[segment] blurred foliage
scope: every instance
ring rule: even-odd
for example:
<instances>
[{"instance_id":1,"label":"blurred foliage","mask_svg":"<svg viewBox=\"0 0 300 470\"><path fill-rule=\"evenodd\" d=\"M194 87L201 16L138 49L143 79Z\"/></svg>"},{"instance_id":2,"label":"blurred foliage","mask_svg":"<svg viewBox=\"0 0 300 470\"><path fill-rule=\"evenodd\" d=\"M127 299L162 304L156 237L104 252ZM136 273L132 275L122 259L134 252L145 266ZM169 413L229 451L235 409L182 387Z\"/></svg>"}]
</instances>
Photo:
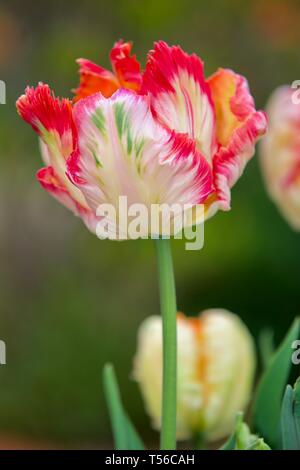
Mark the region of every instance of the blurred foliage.
<instances>
[{"instance_id":1,"label":"blurred foliage","mask_svg":"<svg viewBox=\"0 0 300 470\"><path fill-rule=\"evenodd\" d=\"M245 3L237 0L202 2L194 0L117 0L110 2L100 0L44 1L0 0L0 78L7 83L7 105L0 105L0 260L0 338L7 342L7 365L0 368L0 433L22 435L70 446L105 446L111 439L101 386L101 368L109 360L115 364L126 408L144 438L150 441L158 437L149 428L136 385L129 379L138 326L144 317L158 312L158 296L154 250L152 241L120 242L100 241L87 232L82 223L40 189L33 176L41 164L36 136L16 115L14 102L28 84L47 82L61 95L71 96L70 91L78 82L75 58L85 56L107 67L110 47L120 37L134 40L134 49L143 64L154 40L160 39L179 44L189 52L194 51L204 59L207 75L220 66L230 67L246 76L258 106L263 107L273 87L299 79L300 1L254 0ZM186 252L182 241L173 242L178 294L178 308L192 315L206 308L223 307L239 314L256 337L263 327L272 327L277 342L300 309L299 282L300 236L289 228L267 197L261 178L258 159L254 158L232 193L232 212L220 213L205 225L205 248L198 252Z\"/></svg>"}]
</instances>

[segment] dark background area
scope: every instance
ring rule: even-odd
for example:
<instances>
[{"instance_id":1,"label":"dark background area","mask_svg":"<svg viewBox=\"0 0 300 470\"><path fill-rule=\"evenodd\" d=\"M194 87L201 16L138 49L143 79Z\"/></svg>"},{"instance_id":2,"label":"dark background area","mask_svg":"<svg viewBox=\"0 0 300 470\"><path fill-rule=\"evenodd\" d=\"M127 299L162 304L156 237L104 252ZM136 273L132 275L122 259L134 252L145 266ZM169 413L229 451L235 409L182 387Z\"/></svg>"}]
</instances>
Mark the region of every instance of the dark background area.
<instances>
[{"instance_id":1,"label":"dark background area","mask_svg":"<svg viewBox=\"0 0 300 470\"><path fill-rule=\"evenodd\" d=\"M111 436L102 392L101 369L106 360L115 364L125 404L142 435L150 442L155 442L158 436L150 431L136 384L131 379L132 359L135 351L137 327L145 317L159 312L155 257L153 241L121 242L101 241L87 231L82 223L41 189L35 179L35 173L42 165L36 136L15 113L15 102L27 84L36 85L38 81L45 81L60 95L69 96L78 82L76 58L85 57L109 67L108 55L113 43L120 38L134 40L134 50L144 66L147 52L155 40L163 39L172 44L178 43L188 52L195 52L204 60L207 77L220 66L229 67L247 77L258 108L263 108L270 93L277 86L300 78L300 1L255 0L242 2L235 0L203 2L191 0L153 0L149 1L119 0L111 2L97 0L43 1L1 0L0 5L0 78L7 84L7 105L0 105L0 336L7 343L7 365L0 367L0 443L17 439L27 446L111 447ZM212 307L226 308L240 315L256 338L264 327L273 327L277 342L300 310L300 234L293 232L265 194L257 154L232 192L232 210L228 213L219 213L205 225L205 245L202 251L185 251L183 242L173 242L179 309L190 315Z\"/></svg>"}]
</instances>

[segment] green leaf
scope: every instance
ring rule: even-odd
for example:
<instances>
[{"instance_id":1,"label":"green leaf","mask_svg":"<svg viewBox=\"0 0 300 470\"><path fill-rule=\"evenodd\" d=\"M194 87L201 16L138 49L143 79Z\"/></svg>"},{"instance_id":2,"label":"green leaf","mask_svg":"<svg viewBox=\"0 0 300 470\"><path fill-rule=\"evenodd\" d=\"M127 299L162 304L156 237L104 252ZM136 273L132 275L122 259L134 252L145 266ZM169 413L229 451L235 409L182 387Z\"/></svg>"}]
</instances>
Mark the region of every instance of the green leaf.
<instances>
[{"instance_id":1,"label":"green leaf","mask_svg":"<svg viewBox=\"0 0 300 470\"><path fill-rule=\"evenodd\" d=\"M293 389L289 384L287 387L282 401L281 418L281 431L283 450L300 450L300 379L299 377Z\"/></svg>"},{"instance_id":2,"label":"green leaf","mask_svg":"<svg viewBox=\"0 0 300 470\"><path fill-rule=\"evenodd\" d=\"M261 363L264 370L267 368L273 356L275 351L274 344L274 332L272 329L266 328L261 331L259 335L258 342Z\"/></svg>"},{"instance_id":3,"label":"green leaf","mask_svg":"<svg viewBox=\"0 0 300 470\"><path fill-rule=\"evenodd\" d=\"M225 443L220 449L221 450L235 450L236 442L235 432L234 432Z\"/></svg>"},{"instance_id":4,"label":"green leaf","mask_svg":"<svg viewBox=\"0 0 300 470\"><path fill-rule=\"evenodd\" d=\"M237 414L235 428L232 434L227 441L220 450L270 450L270 447L265 443L263 439L251 433L251 432L247 424L243 422L243 413L240 412Z\"/></svg>"},{"instance_id":5,"label":"green leaf","mask_svg":"<svg viewBox=\"0 0 300 470\"><path fill-rule=\"evenodd\" d=\"M128 416L123 407L120 395L114 368L111 364L106 364L103 371L103 375L104 391L107 404L111 421L116 450L144 450L144 445L131 421Z\"/></svg>"},{"instance_id":6,"label":"green leaf","mask_svg":"<svg viewBox=\"0 0 300 470\"><path fill-rule=\"evenodd\" d=\"M243 414L242 412L238 412L236 416L236 420L235 427L231 435L225 443L220 449L221 450L236 450L238 435L240 428L240 427L243 422Z\"/></svg>"},{"instance_id":7,"label":"green leaf","mask_svg":"<svg viewBox=\"0 0 300 470\"><path fill-rule=\"evenodd\" d=\"M253 441L245 450L271 450L270 448L265 442L263 438L258 438L254 440Z\"/></svg>"},{"instance_id":8,"label":"green leaf","mask_svg":"<svg viewBox=\"0 0 300 470\"><path fill-rule=\"evenodd\" d=\"M296 427L299 441L300 439L300 377L299 377L296 382L294 388L294 411Z\"/></svg>"},{"instance_id":9,"label":"green leaf","mask_svg":"<svg viewBox=\"0 0 300 470\"><path fill-rule=\"evenodd\" d=\"M273 356L259 383L253 407L253 419L255 430L265 437L272 447L280 448L280 424L281 404L282 398L290 372L292 363L291 359L292 353L292 344L294 340L299 339L300 321L298 317L294 322L280 346Z\"/></svg>"}]
</instances>

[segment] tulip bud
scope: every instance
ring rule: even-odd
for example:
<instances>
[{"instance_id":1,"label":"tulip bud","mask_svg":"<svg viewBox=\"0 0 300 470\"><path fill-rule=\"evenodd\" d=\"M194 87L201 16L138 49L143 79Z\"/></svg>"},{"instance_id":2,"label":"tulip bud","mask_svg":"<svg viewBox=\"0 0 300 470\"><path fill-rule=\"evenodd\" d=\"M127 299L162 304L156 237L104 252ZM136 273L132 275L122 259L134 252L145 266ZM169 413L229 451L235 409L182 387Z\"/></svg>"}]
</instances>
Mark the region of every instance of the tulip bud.
<instances>
[{"instance_id":1,"label":"tulip bud","mask_svg":"<svg viewBox=\"0 0 300 470\"><path fill-rule=\"evenodd\" d=\"M246 327L237 316L225 310L218 309L204 311L198 318L188 318L181 313L177 315L178 362L177 419L177 439L182 440L188 439L199 432L204 435L206 441L212 441L223 438L233 430L235 421L236 413L244 409L249 400L252 387L255 367L255 355L252 337ZM160 316L154 316L145 320L139 329L137 350L134 362L134 378L139 384L147 410L152 419L153 427L158 430L161 425L162 360L162 324Z\"/></svg>"},{"instance_id":2,"label":"tulip bud","mask_svg":"<svg viewBox=\"0 0 300 470\"><path fill-rule=\"evenodd\" d=\"M263 140L260 149L263 174L267 188L271 198L278 206L283 215L294 229L300 230L300 123L300 105L297 99L296 91L287 86L282 86L275 90L268 102L267 109L269 120L269 132Z\"/></svg>"}]
</instances>

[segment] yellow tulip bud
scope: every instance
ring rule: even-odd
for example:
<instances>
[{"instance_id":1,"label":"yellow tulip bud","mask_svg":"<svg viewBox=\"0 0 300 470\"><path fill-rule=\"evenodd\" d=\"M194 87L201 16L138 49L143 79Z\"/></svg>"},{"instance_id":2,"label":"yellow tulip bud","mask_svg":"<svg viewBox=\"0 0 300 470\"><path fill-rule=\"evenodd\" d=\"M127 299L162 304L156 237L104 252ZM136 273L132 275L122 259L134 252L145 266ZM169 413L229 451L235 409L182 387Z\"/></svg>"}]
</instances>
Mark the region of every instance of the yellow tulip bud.
<instances>
[{"instance_id":1,"label":"yellow tulip bud","mask_svg":"<svg viewBox=\"0 0 300 470\"><path fill-rule=\"evenodd\" d=\"M197 433L203 433L207 442L223 438L231 432L234 426L237 411L244 410L249 400L252 388L255 365L255 356L253 340L247 328L237 316L225 310L219 309L212 309L204 312L197 318L188 318L182 314L178 314L177 321L178 355L177 426L177 439L182 440L188 439ZM161 424L162 361L162 326L161 317L153 316L145 320L139 329L137 350L134 362L134 377L140 387L147 410L152 419L153 427L158 430Z\"/></svg>"}]
</instances>

